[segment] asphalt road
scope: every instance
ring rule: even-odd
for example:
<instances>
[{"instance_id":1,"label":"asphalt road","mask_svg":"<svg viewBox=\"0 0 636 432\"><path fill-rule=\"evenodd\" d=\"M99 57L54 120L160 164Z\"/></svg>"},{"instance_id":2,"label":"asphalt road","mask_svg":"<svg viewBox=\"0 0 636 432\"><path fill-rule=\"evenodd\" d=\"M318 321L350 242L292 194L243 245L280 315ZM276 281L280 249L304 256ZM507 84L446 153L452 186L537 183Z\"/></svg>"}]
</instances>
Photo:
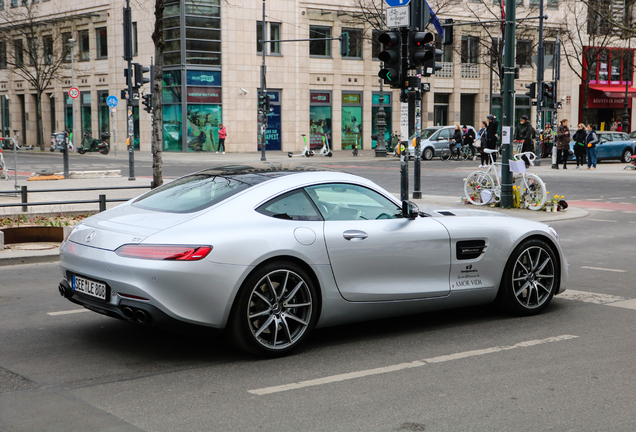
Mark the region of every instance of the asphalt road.
<instances>
[{"instance_id":1,"label":"asphalt road","mask_svg":"<svg viewBox=\"0 0 636 432\"><path fill-rule=\"evenodd\" d=\"M60 276L56 264L41 264L0 267L0 431L67 431L71 430L146 431L618 431L636 431L636 345L632 336L636 320L636 291L634 262L636 219L636 175L598 171L593 173L573 170L541 173L551 189L572 201L595 200L576 205L588 206L588 218L551 223L557 229L570 264L570 290L555 299L543 315L527 318L511 318L490 305L317 330L297 354L278 360L259 360L235 351L220 337L174 333L138 327L82 310L59 296L56 286ZM473 167L468 163L427 162L423 172L424 193L461 195L461 180ZM394 192L399 190L396 161L339 162L335 158L328 163L368 177ZM192 167L165 167L166 174Z\"/></svg>"}]
</instances>

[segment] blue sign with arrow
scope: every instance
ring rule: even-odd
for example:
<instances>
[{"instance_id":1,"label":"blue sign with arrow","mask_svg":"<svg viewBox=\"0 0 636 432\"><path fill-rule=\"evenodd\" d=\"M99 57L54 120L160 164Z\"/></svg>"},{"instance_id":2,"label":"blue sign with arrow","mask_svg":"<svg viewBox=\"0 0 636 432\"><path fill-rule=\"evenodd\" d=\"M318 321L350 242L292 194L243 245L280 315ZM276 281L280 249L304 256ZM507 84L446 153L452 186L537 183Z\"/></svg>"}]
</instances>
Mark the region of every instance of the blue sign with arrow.
<instances>
[{"instance_id":1,"label":"blue sign with arrow","mask_svg":"<svg viewBox=\"0 0 636 432\"><path fill-rule=\"evenodd\" d=\"M112 95L107 98L107 105L112 108L116 107L118 104L118 100L116 96L112 96Z\"/></svg>"},{"instance_id":2,"label":"blue sign with arrow","mask_svg":"<svg viewBox=\"0 0 636 432\"><path fill-rule=\"evenodd\" d=\"M408 5L410 2L410 0L384 0L386 4L390 7L395 7Z\"/></svg>"}]
</instances>

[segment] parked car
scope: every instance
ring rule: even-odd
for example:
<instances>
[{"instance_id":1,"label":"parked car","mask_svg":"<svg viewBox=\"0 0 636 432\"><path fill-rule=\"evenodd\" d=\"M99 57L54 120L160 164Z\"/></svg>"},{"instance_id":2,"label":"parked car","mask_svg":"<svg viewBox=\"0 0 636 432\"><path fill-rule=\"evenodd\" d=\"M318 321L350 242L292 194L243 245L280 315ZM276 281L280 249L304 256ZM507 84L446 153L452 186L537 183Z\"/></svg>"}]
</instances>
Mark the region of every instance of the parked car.
<instances>
[{"instance_id":1,"label":"parked car","mask_svg":"<svg viewBox=\"0 0 636 432\"><path fill-rule=\"evenodd\" d=\"M137 324L173 326L193 325L225 331L227 338L239 348L258 355L272 357L287 354L305 340L313 328L488 303L497 301L513 315L535 315L547 307L554 295L564 292L569 270L555 230L542 223L481 210L427 208L427 214L409 201L402 202L369 180L361 177L297 163L220 166L184 176L116 207L93 216L76 225L60 248L61 282L58 289L66 299L98 313Z\"/></svg>"},{"instance_id":2,"label":"parked car","mask_svg":"<svg viewBox=\"0 0 636 432\"><path fill-rule=\"evenodd\" d=\"M455 126L436 126L423 129L420 136L420 144L422 159L429 160L436 156L440 156L442 149L448 146L449 142L453 135ZM414 158L415 150L410 144L409 149L409 156ZM477 132L472 126L468 126L477 136Z\"/></svg>"},{"instance_id":3,"label":"parked car","mask_svg":"<svg viewBox=\"0 0 636 432\"><path fill-rule=\"evenodd\" d=\"M599 142L596 147L597 151L597 161L616 159L626 163L631 163L631 156L635 154L636 144L636 140L630 139L628 134L621 132L601 131L596 133L599 138ZM575 144L572 140L570 143L570 147L573 151ZM571 160L575 160L575 156L571 155L569 159Z\"/></svg>"}]
</instances>

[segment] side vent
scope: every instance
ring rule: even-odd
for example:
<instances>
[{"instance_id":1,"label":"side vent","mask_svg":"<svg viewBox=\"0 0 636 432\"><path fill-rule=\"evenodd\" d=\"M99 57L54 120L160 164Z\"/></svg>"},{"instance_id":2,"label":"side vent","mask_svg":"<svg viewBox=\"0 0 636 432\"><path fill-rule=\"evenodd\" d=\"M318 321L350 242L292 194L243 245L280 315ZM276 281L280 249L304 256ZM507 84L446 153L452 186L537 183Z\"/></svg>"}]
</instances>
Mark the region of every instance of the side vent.
<instances>
[{"instance_id":1,"label":"side vent","mask_svg":"<svg viewBox=\"0 0 636 432\"><path fill-rule=\"evenodd\" d=\"M456 256L458 260L464 260L475 259L479 257L484 251L486 247L484 240L467 240L465 241L458 241L456 248Z\"/></svg>"}]
</instances>

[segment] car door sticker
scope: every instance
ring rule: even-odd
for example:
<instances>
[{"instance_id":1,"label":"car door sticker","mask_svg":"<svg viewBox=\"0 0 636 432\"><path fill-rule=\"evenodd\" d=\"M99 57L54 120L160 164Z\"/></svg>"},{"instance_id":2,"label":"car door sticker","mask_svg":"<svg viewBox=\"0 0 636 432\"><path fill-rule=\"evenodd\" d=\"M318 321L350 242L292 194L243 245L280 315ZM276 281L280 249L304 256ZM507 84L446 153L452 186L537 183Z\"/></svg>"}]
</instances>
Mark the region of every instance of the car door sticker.
<instances>
[{"instance_id":1,"label":"car door sticker","mask_svg":"<svg viewBox=\"0 0 636 432\"><path fill-rule=\"evenodd\" d=\"M452 284L451 288L460 287L478 287L483 285L483 283L478 269L474 268L472 264L470 264L465 266L456 277L456 281Z\"/></svg>"}]
</instances>

